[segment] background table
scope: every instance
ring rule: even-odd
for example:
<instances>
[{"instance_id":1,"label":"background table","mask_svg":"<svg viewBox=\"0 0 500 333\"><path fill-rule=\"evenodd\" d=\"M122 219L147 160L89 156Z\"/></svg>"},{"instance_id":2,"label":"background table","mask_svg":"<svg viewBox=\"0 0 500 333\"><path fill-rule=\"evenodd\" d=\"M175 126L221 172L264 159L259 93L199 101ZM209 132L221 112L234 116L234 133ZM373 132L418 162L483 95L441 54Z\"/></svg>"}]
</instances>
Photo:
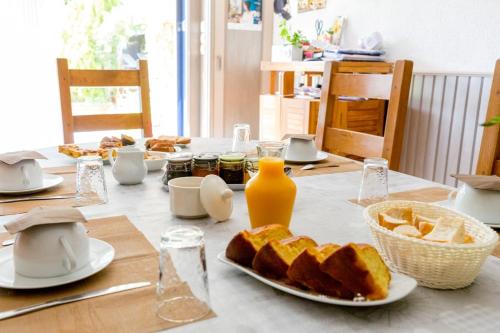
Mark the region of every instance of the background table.
<instances>
[{"instance_id":1,"label":"background table","mask_svg":"<svg viewBox=\"0 0 500 333\"><path fill-rule=\"evenodd\" d=\"M162 230L173 224L196 225L205 231L208 273L212 307L219 317L173 329L168 332L395 332L500 332L500 260L491 256L487 260L480 275L471 287L454 291L440 291L419 287L408 297L398 302L385 306L369 308L354 308L331 306L301 299L273 289L218 261L216 257L219 252L223 251L231 238L242 229L249 228L249 219L243 192L235 192L233 216L229 221L217 224L209 219L184 220L173 217L169 210L169 197L161 182L162 172L150 173L142 184L133 186L121 186L113 179L110 166L105 166L109 198L109 204L80 208L86 217L93 218L125 214L146 236L158 250ZM361 171L350 172L306 177L294 178L298 188L291 228L295 235L308 235L320 243L371 242L368 228L362 218L362 207L347 201L356 197L361 179ZM389 190L395 192L440 185L425 180L391 171L389 175ZM227 151L231 144L230 140L194 139L189 149L196 151ZM45 165L58 165L75 162L71 159L57 153L55 148L39 150L50 158ZM0 225L10 220L12 216L0 217Z\"/></svg>"}]
</instances>

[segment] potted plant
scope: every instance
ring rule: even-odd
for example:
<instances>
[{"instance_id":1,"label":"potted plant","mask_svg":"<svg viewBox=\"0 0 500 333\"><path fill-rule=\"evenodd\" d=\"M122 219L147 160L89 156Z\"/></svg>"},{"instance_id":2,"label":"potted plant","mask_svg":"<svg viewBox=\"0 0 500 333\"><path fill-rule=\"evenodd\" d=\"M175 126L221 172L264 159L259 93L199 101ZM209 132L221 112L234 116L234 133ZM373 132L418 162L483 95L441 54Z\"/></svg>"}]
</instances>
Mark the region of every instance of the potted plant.
<instances>
[{"instance_id":1,"label":"potted plant","mask_svg":"<svg viewBox=\"0 0 500 333\"><path fill-rule=\"evenodd\" d=\"M287 42L287 46L291 49L289 52L291 55L291 61L303 61L303 46L309 44L307 38L302 34L300 30L293 32L288 26L286 20L282 20L279 25L279 32L280 36L283 40Z\"/></svg>"},{"instance_id":2,"label":"potted plant","mask_svg":"<svg viewBox=\"0 0 500 333\"><path fill-rule=\"evenodd\" d=\"M486 121L485 123L481 124L481 126L487 127L495 125L500 124L500 115L497 115Z\"/></svg>"}]
</instances>

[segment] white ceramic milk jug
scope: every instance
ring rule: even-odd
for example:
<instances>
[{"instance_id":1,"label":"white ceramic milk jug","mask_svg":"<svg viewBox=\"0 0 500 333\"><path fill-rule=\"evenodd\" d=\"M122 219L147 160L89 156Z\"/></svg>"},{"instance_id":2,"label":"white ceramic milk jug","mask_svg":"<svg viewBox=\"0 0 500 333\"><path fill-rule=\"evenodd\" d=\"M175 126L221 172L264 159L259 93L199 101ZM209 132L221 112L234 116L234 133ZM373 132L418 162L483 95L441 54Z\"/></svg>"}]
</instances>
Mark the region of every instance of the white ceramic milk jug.
<instances>
[{"instance_id":1,"label":"white ceramic milk jug","mask_svg":"<svg viewBox=\"0 0 500 333\"><path fill-rule=\"evenodd\" d=\"M136 148L123 148L116 150L117 154L116 160L113 158L111 150L109 156L110 163L112 164L112 173L115 179L122 185L132 185L141 183L147 174L147 167L144 161L144 152Z\"/></svg>"}]
</instances>

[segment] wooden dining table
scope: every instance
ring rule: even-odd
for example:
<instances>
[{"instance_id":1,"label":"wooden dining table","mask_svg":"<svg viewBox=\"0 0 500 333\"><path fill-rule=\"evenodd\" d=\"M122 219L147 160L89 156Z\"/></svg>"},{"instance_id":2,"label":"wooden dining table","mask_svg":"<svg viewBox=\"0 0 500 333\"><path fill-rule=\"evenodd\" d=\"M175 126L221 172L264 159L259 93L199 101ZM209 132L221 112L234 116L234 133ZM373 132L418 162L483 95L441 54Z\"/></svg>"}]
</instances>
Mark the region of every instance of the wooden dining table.
<instances>
[{"instance_id":1,"label":"wooden dining table","mask_svg":"<svg viewBox=\"0 0 500 333\"><path fill-rule=\"evenodd\" d=\"M170 214L169 195L161 182L162 172L150 172L142 184L130 186L120 185L113 178L109 164L105 169L109 203L79 208L87 218L97 218L124 214L142 232L155 248L159 249L161 232L169 226L177 224L198 226L205 232L206 254L211 305L216 317L167 330L173 332L410 332L418 333L441 332L500 332L500 259L493 256L488 257L478 277L471 286L457 290L436 290L423 287L418 287L404 299L388 305L363 308L328 305L299 298L274 289L219 261L216 256L224 250L231 238L241 230L250 228L248 213L243 191L235 191L233 216L226 222L216 223L209 218L189 220L177 218ZM293 178L297 186L297 194L290 228L295 235L306 235L321 243L332 242L342 244L349 242L372 243L368 226L362 216L363 208L349 201L357 196L362 174L360 170L314 175ZM401 173L389 171L389 192L399 192L432 187L447 188L442 185ZM228 139L210 139L194 138L190 146L184 149L195 152L229 150L232 141ZM74 164L75 160L58 153L54 147L38 150L49 158L42 162L47 166ZM0 224L9 221L16 216L2 216Z\"/></svg>"}]
</instances>

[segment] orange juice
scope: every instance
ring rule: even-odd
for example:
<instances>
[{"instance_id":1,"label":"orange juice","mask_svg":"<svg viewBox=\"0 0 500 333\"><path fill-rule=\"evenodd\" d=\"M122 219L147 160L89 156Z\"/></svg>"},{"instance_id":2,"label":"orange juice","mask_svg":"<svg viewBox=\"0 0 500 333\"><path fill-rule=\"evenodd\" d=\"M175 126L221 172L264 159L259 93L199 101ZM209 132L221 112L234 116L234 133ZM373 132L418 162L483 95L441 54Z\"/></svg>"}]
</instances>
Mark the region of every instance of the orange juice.
<instances>
[{"instance_id":1,"label":"orange juice","mask_svg":"<svg viewBox=\"0 0 500 333\"><path fill-rule=\"evenodd\" d=\"M279 224L288 227L290 223L293 208L296 194L296 184L284 173L284 160L274 157L264 157L259 160L259 170L257 174L249 180L245 188L245 192L251 225L254 228L269 224Z\"/></svg>"}]
</instances>

